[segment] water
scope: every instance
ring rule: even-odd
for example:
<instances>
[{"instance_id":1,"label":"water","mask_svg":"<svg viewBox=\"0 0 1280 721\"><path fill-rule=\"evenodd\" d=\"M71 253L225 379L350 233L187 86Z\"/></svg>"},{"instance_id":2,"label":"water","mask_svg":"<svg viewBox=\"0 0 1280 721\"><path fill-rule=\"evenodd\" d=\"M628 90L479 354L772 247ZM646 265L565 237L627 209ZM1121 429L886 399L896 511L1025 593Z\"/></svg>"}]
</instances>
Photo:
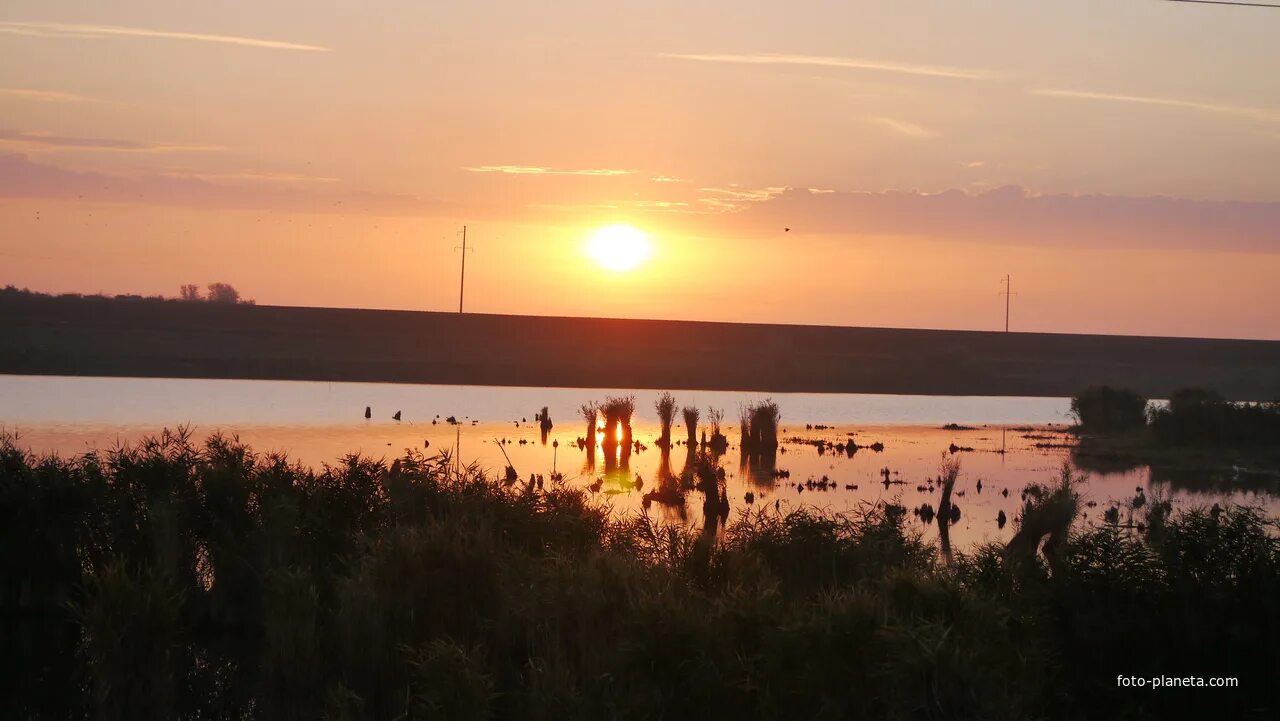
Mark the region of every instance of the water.
<instances>
[{"instance_id":1,"label":"water","mask_svg":"<svg viewBox=\"0 0 1280 721\"><path fill-rule=\"evenodd\" d=\"M217 380L0 376L0 427L19 434L19 444L36 452L69 455L131 442L169 426L189 425L198 439L218 431L236 436L260 452L279 451L311 465L330 463L351 452L390 460L411 447L432 454L444 449L500 473L509 461L521 475L563 473L570 484L598 488L597 495L620 513L644 510L643 494L655 489L663 455L654 443L659 433L654 391ZM1068 399L1036 398L895 396L856 394L777 394L675 391L677 404L724 409L731 448L724 458L728 498L734 511L747 507L748 491L756 504L810 505L839 512L886 500L914 508L926 502L937 508L940 491L929 483L945 458L958 457L962 468L954 499L962 517L949 531L954 545L1010 539L1014 525L997 526L1000 511L1013 520L1021 503L1020 492L1028 483L1055 481L1070 458ZM1149 498L1167 498L1181 503L1246 502L1280 510L1273 495L1242 490L1210 490L1161 479L1143 467L1114 473L1092 473L1081 492L1087 502L1082 523L1101 523L1102 511L1111 503L1126 504L1140 486ZM578 409L583 403L625 393L637 396L634 438L648 448L632 455L628 467L606 475L600 449L592 468L575 441L587 431ZM781 406L783 443L776 467L790 472L790 478L755 477L739 465L737 412L740 406L769 397ZM667 521L701 524L702 494L692 490L681 505L650 504L647 511ZM819 452L813 444L786 440L847 442L851 437L861 446L883 443L882 452L864 448L854 453ZM555 424L544 445L533 417L546 405ZM686 448L676 446L668 462L676 476L684 469ZM937 534L937 527L912 520L928 538ZM683 439L686 433L678 417L672 438ZM372 419L363 418L366 405L372 408Z\"/></svg>"}]
</instances>

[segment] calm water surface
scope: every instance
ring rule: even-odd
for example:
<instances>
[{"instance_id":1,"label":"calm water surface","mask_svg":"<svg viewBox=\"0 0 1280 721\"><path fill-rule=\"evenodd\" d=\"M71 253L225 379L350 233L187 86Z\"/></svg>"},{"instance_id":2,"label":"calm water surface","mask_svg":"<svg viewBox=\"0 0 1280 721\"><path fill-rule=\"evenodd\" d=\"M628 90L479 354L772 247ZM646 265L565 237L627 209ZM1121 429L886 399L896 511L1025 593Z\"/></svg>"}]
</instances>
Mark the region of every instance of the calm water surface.
<instances>
[{"instance_id":1,"label":"calm water surface","mask_svg":"<svg viewBox=\"0 0 1280 721\"><path fill-rule=\"evenodd\" d=\"M130 442L167 428L188 424L199 439L216 432L236 435L259 452L280 451L311 465L335 462L349 452L390 460L411 447L432 454L446 449L499 473L505 467L504 450L521 476L562 472L570 484L598 488L598 496L620 512L641 511L643 494L654 489L662 455L654 443L659 432L652 391L215 380L0 376L0 426L34 452L70 455ZM995 520L1001 510L1012 520L1020 505L1019 493L1028 483L1053 481L1070 460L1067 399L903 396L852 394L776 394L674 391L677 404L724 409L731 448L724 458L729 500L735 510L746 508L748 491L756 504L809 505L839 511L888 500L913 508L927 502L937 507L940 492L929 484L944 459L955 456L962 463L955 501L963 513L949 533L954 544L1009 540L1014 524L1000 528ZM1192 504L1234 501L1280 509L1274 497L1260 491L1203 489L1154 478L1147 468L1090 475L1081 495L1098 505L1084 508L1083 523L1100 523L1103 510L1111 503L1125 504L1142 487L1147 497ZM625 393L638 397L633 436L648 448L632 455L628 467L606 475L600 450L593 464L575 442L586 430L578 410L583 403ZM748 472L739 466L737 412L740 406L770 397L781 406L783 442L777 465L791 476L775 480ZM702 524L702 494L690 491L682 505L650 504L649 512L664 520ZM859 445L884 444L884 451L822 452L807 441L847 442L852 437ZM544 444L533 418L546 405L555 426ZM685 448L675 447L668 462L677 476L685 464ZM918 524L927 537L937 536L936 525ZM685 437L678 421L672 437ZM372 419L363 418L366 405L372 408ZM444 422L454 415L461 425Z\"/></svg>"}]
</instances>

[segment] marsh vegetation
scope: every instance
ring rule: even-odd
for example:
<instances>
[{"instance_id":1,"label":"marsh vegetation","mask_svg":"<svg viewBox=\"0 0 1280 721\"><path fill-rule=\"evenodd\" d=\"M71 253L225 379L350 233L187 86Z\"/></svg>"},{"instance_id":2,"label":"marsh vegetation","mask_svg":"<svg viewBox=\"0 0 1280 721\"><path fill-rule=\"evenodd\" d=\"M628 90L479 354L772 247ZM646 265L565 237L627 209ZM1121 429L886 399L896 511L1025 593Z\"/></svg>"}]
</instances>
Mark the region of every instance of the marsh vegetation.
<instances>
[{"instance_id":1,"label":"marsh vegetation","mask_svg":"<svg viewBox=\"0 0 1280 721\"><path fill-rule=\"evenodd\" d=\"M313 470L216 435L200 446L180 431L132 445L70 458L33 457L8 438L0 439L1 715L7 718L208 719L973 718L977 719L1155 717L1203 704L1230 718L1271 718L1276 706L1271 674L1280 664L1280 555L1274 522L1245 506L1171 509L1155 502L1133 510L1144 524L1063 525L1079 509L1068 482L1026 496L1015 543L955 551L949 562L910 526L902 508L880 502L844 515L766 505L734 514L713 534L656 523L646 515L612 516L583 490L558 483L506 485L448 457L409 452L389 464L356 457ZM1239 688L1159 693L1116 688L1117 674L1239 676ZM708 488L717 473L711 457L698 454L694 476Z\"/></svg>"},{"instance_id":2,"label":"marsh vegetation","mask_svg":"<svg viewBox=\"0 0 1280 721\"><path fill-rule=\"evenodd\" d=\"M1072 456L1080 467L1091 470L1121 470L1150 465L1153 478L1174 481L1178 486L1197 488L1231 487L1280 488L1280 402L1248 403L1228 401L1213 391L1200 388L1184 388L1172 393L1167 403L1153 403L1131 390L1097 387L1085 390L1072 399L1072 410L1079 424L1076 430L1080 441Z\"/></svg>"}]
</instances>

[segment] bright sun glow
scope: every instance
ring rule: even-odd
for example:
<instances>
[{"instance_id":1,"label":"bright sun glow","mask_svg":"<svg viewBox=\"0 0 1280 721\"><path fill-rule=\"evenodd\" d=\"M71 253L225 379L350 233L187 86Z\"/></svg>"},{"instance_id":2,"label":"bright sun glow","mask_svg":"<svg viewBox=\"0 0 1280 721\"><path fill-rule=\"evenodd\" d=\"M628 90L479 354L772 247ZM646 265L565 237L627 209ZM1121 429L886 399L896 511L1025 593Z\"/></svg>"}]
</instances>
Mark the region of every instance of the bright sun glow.
<instances>
[{"instance_id":1,"label":"bright sun glow","mask_svg":"<svg viewBox=\"0 0 1280 721\"><path fill-rule=\"evenodd\" d=\"M606 269L620 272L634 270L651 256L652 250L647 236L639 230L629 225L618 224L600 228L591 236L588 246L588 253L599 265Z\"/></svg>"}]
</instances>

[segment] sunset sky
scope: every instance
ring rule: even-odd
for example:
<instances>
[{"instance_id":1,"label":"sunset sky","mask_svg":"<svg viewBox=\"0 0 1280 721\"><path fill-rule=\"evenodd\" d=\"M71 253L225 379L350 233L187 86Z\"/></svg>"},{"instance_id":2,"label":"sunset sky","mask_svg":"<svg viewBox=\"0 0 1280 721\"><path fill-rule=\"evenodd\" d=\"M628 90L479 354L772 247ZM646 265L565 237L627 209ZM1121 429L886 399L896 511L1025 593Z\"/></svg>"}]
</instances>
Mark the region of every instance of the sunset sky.
<instances>
[{"instance_id":1,"label":"sunset sky","mask_svg":"<svg viewBox=\"0 0 1280 721\"><path fill-rule=\"evenodd\" d=\"M545 0L536 3L319 0L195 3L154 0L7 0L0 9L0 282L49 292L177 293L180 283L230 282L259 303L457 310L458 228L468 224L468 311L980 329L1004 327L1000 278L1012 273L1014 330L1280 338L1280 10L1145 0L848 0L844 2L737 0ZM630 225L647 235L653 254L633 271L605 270L587 252L591 233L610 224Z\"/></svg>"}]
</instances>

